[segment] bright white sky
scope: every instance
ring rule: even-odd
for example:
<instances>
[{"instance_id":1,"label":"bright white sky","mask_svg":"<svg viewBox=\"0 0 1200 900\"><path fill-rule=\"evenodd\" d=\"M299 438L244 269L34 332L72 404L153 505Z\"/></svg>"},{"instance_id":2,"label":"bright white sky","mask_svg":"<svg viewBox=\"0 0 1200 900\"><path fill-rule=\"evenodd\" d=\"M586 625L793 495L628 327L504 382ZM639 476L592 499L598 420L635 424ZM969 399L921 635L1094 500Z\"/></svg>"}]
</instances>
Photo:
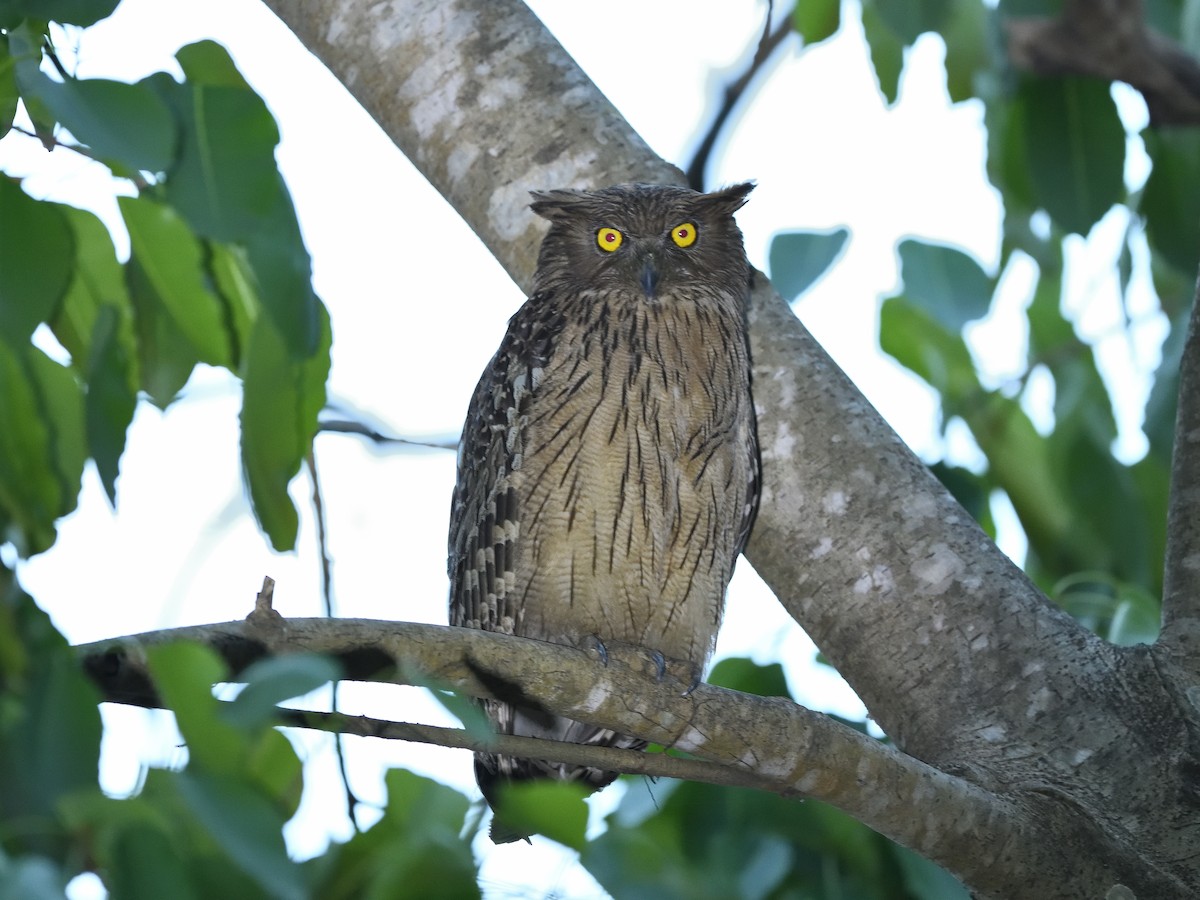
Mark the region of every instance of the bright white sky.
<instances>
[{"instance_id":1,"label":"bright white sky","mask_svg":"<svg viewBox=\"0 0 1200 900\"><path fill-rule=\"evenodd\" d=\"M523 297L473 235L327 72L254 0L180 4L125 0L110 20L64 41L65 58L78 43L78 74L135 80L157 70L177 71L171 56L182 45L208 36L224 44L279 120L283 138L278 153L314 263L316 287L332 314L334 338L331 399L370 416L388 431L411 437L456 437L475 381ZM885 111L855 25L833 40L802 55L795 39L783 47L724 137L709 175L715 184L755 178L759 187L739 216L752 262L765 269L769 239L779 230L851 227L852 241L838 268L795 306L799 316L913 448L928 460L942 456L933 394L877 352L874 321L878 300L896 287L895 242L908 235L964 247L993 272L998 259L1000 200L985 180L981 105L948 106L938 40L925 38L909 53L899 106ZM276 606L285 616L321 615L315 538L305 479L293 485L303 515L298 552L271 553L250 517L237 466L237 385L219 372L203 371L166 415L140 404L122 465L117 513L110 512L94 472L86 473L79 511L62 523L56 548L20 568L23 583L72 641L245 617L265 574L277 579ZM684 164L716 97L762 28L763 3L610 0L600 16L591 6L540 1L530 4L636 129L668 160ZM333 556L336 615L445 623L445 533L455 466L450 451L377 453L356 438L329 435L316 444ZM786 661L793 689L804 704L850 716L865 714L852 692L828 669L810 664L814 648L743 561L735 578L717 654ZM116 224L112 184L69 152L44 153L34 140L12 135L0 145L0 169L27 177L26 191L94 209ZM603 895L593 881L554 846L497 848L479 842L491 894ZM173 729L143 712L107 707L103 786L118 795L134 789L144 763L181 762ZM353 790L367 803L382 803L381 767L402 764L474 794L468 753L350 739ZM299 746L310 763L309 792L287 835L296 856L309 856L349 831L326 739L306 737ZM414 690L370 686L345 693L347 712L450 724L441 709ZM1019 287L978 336L998 377L1019 371L1024 352ZM1097 333L1120 311L1101 281L1117 245L1109 238L1085 276ZM1136 372L1154 366L1161 332L1142 346L1115 350L1113 364L1141 392ZM973 462L977 453L967 439L952 441L956 459ZM596 799L602 809L616 803L621 788L610 788ZM1137 455L1136 415L1126 427L1130 455ZM76 898L99 896L83 878L74 886ZM1005 548L1020 559L1023 539L1014 531Z\"/></svg>"}]
</instances>

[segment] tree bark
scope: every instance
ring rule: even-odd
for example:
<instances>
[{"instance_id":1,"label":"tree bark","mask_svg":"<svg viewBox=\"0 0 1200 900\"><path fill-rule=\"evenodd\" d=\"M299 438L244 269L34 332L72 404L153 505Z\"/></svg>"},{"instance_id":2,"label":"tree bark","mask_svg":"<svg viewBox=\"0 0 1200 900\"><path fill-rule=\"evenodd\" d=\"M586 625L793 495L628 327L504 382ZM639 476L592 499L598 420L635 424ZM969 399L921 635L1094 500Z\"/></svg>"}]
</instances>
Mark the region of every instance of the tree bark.
<instances>
[{"instance_id":1,"label":"tree bark","mask_svg":"<svg viewBox=\"0 0 1200 900\"><path fill-rule=\"evenodd\" d=\"M1181 361L1178 405L1175 430L1168 515L1168 535L1164 573L1163 628L1160 643L1176 664L1185 668L1192 678L1200 678L1200 520L1195 513L1200 507L1200 324L1193 312ZM1196 295L1200 299L1200 283Z\"/></svg>"},{"instance_id":2,"label":"tree bark","mask_svg":"<svg viewBox=\"0 0 1200 900\"><path fill-rule=\"evenodd\" d=\"M831 768L808 733L786 730L724 753L723 760L822 796L949 868L983 897L1102 897L1124 888L1144 897L1195 897L1200 881L1197 834L1194 678L1158 648L1116 648L1096 638L1055 607L1008 561L896 436L760 276L750 316L756 406L764 466L764 496L747 555L765 580L841 671L900 749L879 771L856 772L860 760L884 758L862 748ZM528 10L514 0L265 0L339 78L477 233L520 285L530 284L541 227L526 209L528 189L593 186L632 180L681 183L679 170L656 158ZM741 701L707 691L685 708L642 681L590 704L564 682L545 694L548 708L660 741L661 733L702 755L713 750L712 734L735 735ZM627 697L637 697L638 728L625 719ZM678 728L704 721L700 737Z\"/></svg>"},{"instance_id":3,"label":"tree bark","mask_svg":"<svg viewBox=\"0 0 1200 900\"><path fill-rule=\"evenodd\" d=\"M1143 0L1066 0L1058 18L1031 17L1011 19L1005 23L1010 58L1017 66L1044 75L1079 74L1128 83L1143 93L1153 125L1190 125L1200 123L1200 64L1180 46L1146 24Z\"/></svg>"}]
</instances>

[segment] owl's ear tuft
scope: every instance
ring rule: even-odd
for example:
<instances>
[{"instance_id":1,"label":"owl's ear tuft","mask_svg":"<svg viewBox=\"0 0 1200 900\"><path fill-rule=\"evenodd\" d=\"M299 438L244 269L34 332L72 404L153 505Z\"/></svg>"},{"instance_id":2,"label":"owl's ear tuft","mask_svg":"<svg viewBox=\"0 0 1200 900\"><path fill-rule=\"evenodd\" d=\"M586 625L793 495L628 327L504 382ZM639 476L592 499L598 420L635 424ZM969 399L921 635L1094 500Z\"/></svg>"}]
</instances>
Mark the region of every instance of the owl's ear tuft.
<instances>
[{"instance_id":1,"label":"owl's ear tuft","mask_svg":"<svg viewBox=\"0 0 1200 900\"><path fill-rule=\"evenodd\" d=\"M749 193L756 187L755 182L745 182L703 195L701 202L709 209L719 214L731 215L743 206L747 201Z\"/></svg>"},{"instance_id":2,"label":"owl's ear tuft","mask_svg":"<svg viewBox=\"0 0 1200 900\"><path fill-rule=\"evenodd\" d=\"M572 217L576 208L585 199L585 192L572 190L560 189L544 191L529 191L533 201L530 205L530 209L536 214L553 222L565 220Z\"/></svg>"}]
</instances>

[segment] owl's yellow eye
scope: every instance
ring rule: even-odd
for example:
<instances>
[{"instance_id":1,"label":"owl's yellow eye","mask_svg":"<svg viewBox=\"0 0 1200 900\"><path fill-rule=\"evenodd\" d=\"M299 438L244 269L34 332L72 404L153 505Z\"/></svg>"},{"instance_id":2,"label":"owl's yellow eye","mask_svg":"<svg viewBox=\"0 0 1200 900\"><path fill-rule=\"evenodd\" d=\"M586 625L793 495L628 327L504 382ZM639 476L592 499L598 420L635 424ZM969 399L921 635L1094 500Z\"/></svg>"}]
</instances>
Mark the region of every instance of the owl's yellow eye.
<instances>
[{"instance_id":1,"label":"owl's yellow eye","mask_svg":"<svg viewBox=\"0 0 1200 900\"><path fill-rule=\"evenodd\" d=\"M600 248L608 252L612 252L616 250L620 247L623 240L623 235L619 230L609 227L602 227L597 233L597 243Z\"/></svg>"},{"instance_id":2,"label":"owl's yellow eye","mask_svg":"<svg viewBox=\"0 0 1200 900\"><path fill-rule=\"evenodd\" d=\"M697 230L695 225L689 222L685 222L674 227L671 232L672 239L677 246L681 248L686 248L690 246L695 242L697 235Z\"/></svg>"}]
</instances>

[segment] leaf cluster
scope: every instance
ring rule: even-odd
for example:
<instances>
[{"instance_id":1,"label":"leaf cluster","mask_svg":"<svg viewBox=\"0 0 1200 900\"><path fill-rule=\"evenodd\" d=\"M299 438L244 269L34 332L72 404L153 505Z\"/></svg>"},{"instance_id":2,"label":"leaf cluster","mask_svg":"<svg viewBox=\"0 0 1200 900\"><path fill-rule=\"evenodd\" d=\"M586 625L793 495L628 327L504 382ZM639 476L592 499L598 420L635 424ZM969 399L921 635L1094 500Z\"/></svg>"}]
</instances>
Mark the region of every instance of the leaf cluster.
<instances>
[{"instance_id":1,"label":"leaf cluster","mask_svg":"<svg viewBox=\"0 0 1200 900\"><path fill-rule=\"evenodd\" d=\"M66 71L51 39L62 28L47 19L84 26L112 12L112 1L51 4L13 0L0 6L0 139L29 140L14 125L19 107L48 151L85 154L110 170L130 251L120 259L107 226L93 213L30 196L11 178L0 176L0 391L13 400L0 407L0 530L25 556L44 551L55 541L55 521L75 507L85 461L92 459L113 503L121 456L139 395L164 409L176 398L198 364L224 368L243 380L241 448L245 475L256 517L277 550L294 546L298 519L287 489L311 443L324 398L331 337L328 315L311 288L311 266L290 198L273 157L279 134L270 112L237 71L224 49L208 41L181 48L177 56L184 80L160 72L133 84L75 77Z\"/></svg>"},{"instance_id":2,"label":"leaf cluster","mask_svg":"<svg viewBox=\"0 0 1200 900\"><path fill-rule=\"evenodd\" d=\"M978 3L866 1L861 20L880 90L889 103L897 100L905 50L922 34L935 33L945 45L946 88L952 101L983 100L988 141L987 177L1004 202L1000 265L994 274L961 249L909 238L898 245L903 291L884 300L879 311L880 348L934 389L940 397L943 430L953 422L964 423L987 462L981 473L945 460L933 462L934 472L994 538L992 500L1001 493L1010 500L1029 544L1025 570L1069 611L1105 637L1123 643L1152 640L1157 633L1179 357L1200 250L1200 128L1152 126L1127 134L1109 81L1072 75L1050 76L1016 71L1003 52L1006 23L1022 16L1055 17L1062 5L1034 0L1003 2L993 11ZM1069 251L1102 220L1114 217L1125 224L1118 254L1108 263L1123 306L1119 333L1102 337L1133 344L1146 316L1135 309L1137 291L1152 291L1171 329L1140 415L1149 450L1133 464L1115 457L1117 399L1097 361L1099 338L1085 337L1063 304L1068 280L1079 276ZM990 314L1014 272L1031 269L1036 273L1021 310L1028 339L1023 366L997 386L971 343L972 326ZM847 232L798 232L776 235L770 251L770 275L785 297L798 297L834 262ZM1186 10L1166 3L1148 5L1148 21L1167 36L1183 42L1188 34ZM1053 385L1052 425L1049 429L1029 416L1028 382L1040 378ZM810 43L828 36L811 23L818 5L799 4L795 25ZM1130 154L1141 144L1151 167L1143 184L1129 180Z\"/></svg>"},{"instance_id":3,"label":"leaf cluster","mask_svg":"<svg viewBox=\"0 0 1200 900\"><path fill-rule=\"evenodd\" d=\"M147 662L162 700L173 712L186 747L186 764L178 769L150 768L133 797L105 797L96 784L101 732L98 695L79 667L77 657L48 619L17 586L9 570L0 570L0 897L61 898L69 881L82 872L96 872L114 898L376 898L478 896L475 863L463 834L469 803L461 794L431 780L397 769L386 776L390 802L381 819L369 830L305 863L289 858L282 830L297 810L304 782L303 765L290 741L276 728L278 703L319 689L341 676L337 666L322 656L299 654L261 661L238 676L246 685L231 702L216 699L212 686L228 679L224 663L207 647L182 644L150 648Z\"/></svg>"}]
</instances>

